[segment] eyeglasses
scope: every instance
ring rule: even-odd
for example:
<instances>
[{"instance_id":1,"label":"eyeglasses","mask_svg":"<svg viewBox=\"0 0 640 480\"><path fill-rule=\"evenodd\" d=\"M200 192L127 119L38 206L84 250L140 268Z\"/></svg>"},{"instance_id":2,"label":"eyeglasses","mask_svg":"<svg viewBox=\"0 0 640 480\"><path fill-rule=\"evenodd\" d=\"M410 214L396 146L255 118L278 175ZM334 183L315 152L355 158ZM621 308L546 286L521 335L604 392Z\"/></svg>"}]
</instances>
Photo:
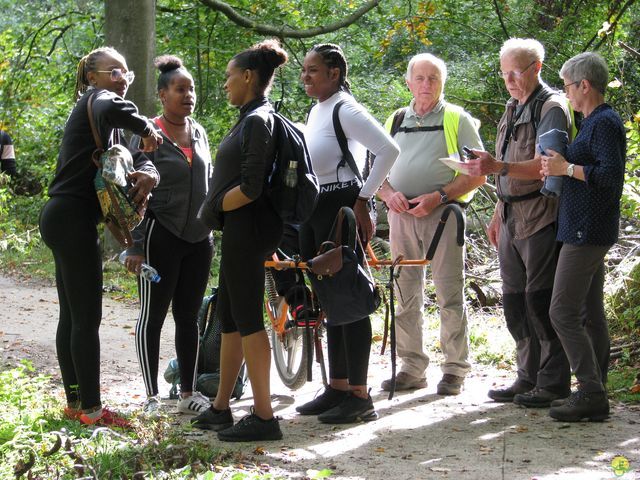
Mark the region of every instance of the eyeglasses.
<instances>
[{"instance_id":1,"label":"eyeglasses","mask_svg":"<svg viewBox=\"0 0 640 480\"><path fill-rule=\"evenodd\" d=\"M578 84L582 81L575 81L577 82L568 83L570 84L565 84L563 85L565 93L567 93L569 89L570 86L577 84Z\"/></svg>"},{"instance_id":2,"label":"eyeglasses","mask_svg":"<svg viewBox=\"0 0 640 480\"><path fill-rule=\"evenodd\" d=\"M123 72L123 70L119 68L114 68L111 70L99 70L95 73L110 73L110 81L119 81L123 79L129 84L133 83L135 76L134 72L132 71Z\"/></svg>"},{"instance_id":3,"label":"eyeglasses","mask_svg":"<svg viewBox=\"0 0 640 480\"><path fill-rule=\"evenodd\" d=\"M512 76L516 79L517 79L521 78L524 73L533 65L538 61L534 60L526 67L521 71L513 70L515 71L504 72L500 71L498 72L498 76L502 77L504 79L509 78L507 77Z\"/></svg>"}]
</instances>

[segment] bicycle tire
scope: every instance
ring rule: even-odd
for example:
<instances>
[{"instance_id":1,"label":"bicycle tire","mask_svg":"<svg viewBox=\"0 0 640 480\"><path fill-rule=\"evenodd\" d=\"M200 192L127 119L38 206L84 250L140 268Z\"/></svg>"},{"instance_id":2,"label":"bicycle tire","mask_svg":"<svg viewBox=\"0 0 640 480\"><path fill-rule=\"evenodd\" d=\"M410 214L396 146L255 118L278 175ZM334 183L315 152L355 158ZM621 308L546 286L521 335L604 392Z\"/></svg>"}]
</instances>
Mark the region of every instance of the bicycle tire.
<instances>
[{"instance_id":1,"label":"bicycle tire","mask_svg":"<svg viewBox=\"0 0 640 480\"><path fill-rule=\"evenodd\" d=\"M307 382L307 368L309 360L314 355L309 355L309 349L313 349L313 345L303 327L294 327L287 330L281 335L271 327L271 342L275 366L279 376L284 385L293 390L298 389ZM265 307L270 310L269 318L276 316L278 299L268 292L275 292L275 283L268 271L265 277L266 284Z\"/></svg>"}]
</instances>

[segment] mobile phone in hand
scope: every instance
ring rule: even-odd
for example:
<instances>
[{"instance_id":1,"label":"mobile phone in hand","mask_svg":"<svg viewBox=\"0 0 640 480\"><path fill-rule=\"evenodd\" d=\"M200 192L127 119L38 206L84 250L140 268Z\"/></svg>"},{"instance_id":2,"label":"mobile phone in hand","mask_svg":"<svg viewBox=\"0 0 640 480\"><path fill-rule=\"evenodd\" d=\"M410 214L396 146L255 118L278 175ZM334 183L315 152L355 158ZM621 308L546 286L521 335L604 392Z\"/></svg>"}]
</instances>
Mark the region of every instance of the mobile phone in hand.
<instances>
[{"instance_id":1,"label":"mobile phone in hand","mask_svg":"<svg viewBox=\"0 0 640 480\"><path fill-rule=\"evenodd\" d=\"M463 146L462 149L465 154L468 157L466 158L473 159L478 158L478 156L472 152L472 150L466 146Z\"/></svg>"}]
</instances>

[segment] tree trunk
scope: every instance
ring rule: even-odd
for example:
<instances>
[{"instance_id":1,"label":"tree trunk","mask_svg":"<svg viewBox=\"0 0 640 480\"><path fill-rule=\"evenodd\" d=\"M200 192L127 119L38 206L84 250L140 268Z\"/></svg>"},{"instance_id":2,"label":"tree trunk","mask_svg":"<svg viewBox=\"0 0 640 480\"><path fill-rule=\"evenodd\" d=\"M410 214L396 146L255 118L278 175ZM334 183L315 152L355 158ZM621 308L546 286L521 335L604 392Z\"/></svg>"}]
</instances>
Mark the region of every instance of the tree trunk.
<instances>
[{"instance_id":1,"label":"tree trunk","mask_svg":"<svg viewBox=\"0 0 640 480\"><path fill-rule=\"evenodd\" d=\"M134 71L136 77L127 94L127 98L135 103L142 114L152 116L157 112L155 81L155 70L153 66L153 60L155 56L155 0L106 0L105 5L105 28L106 44L115 48L125 57L129 69Z\"/></svg>"}]
</instances>

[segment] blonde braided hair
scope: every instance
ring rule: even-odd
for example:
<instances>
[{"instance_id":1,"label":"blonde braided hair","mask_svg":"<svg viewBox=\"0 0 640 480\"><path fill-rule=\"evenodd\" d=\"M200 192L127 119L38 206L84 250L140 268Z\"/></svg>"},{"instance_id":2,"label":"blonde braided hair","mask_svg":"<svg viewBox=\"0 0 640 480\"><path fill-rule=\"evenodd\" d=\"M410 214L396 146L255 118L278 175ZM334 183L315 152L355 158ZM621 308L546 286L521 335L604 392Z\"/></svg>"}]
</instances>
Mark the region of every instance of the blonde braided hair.
<instances>
[{"instance_id":1,"label":"blonde braided hair","mask_svg":"<svg viewBox=\"0 0 640 480\"><path fill-rule=\"evenodd\" d=\"M101 47L92 51L80 60L77 67L75 87L74 90L74 100L77 101L87 90L90 85L87 76L87 72L96 71L98 59L105 55L108 55L116 57L123 57L120 53L112 47Z\"/></svg>"}]
</instances>

